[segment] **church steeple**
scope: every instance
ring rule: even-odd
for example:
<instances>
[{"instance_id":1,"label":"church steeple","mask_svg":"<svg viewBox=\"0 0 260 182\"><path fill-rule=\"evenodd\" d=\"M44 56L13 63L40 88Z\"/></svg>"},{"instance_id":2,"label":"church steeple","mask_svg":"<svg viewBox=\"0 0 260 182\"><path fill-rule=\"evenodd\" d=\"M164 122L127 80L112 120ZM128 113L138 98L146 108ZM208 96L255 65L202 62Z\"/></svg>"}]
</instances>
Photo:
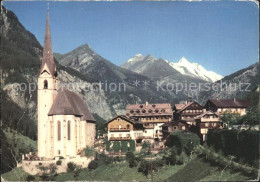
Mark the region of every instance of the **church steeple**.
<instances>
[{"instance_id":1,"label":"church steeple","mask_svg":"<svg viewBox=\"0 0 260 182\"><path fill-rule=\"evenodd\" d=\"M57 75L56 66L54 60L52 49L51 36L50 30L49 17L49 9L48 7L47 13L46 24L45 37L44 42L43 55L41 63L40 73L43 73L41 72L45 71L45 65L46 65L48 70L46 70L52 77L56 77Z\"/></svg>"}]
</instances>

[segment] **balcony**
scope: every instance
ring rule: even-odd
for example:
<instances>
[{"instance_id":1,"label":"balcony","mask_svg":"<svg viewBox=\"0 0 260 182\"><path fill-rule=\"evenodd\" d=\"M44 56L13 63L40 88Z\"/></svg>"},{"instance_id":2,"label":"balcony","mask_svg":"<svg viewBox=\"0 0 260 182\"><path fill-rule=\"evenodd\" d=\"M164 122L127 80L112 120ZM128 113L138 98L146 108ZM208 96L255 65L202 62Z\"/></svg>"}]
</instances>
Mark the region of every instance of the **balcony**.
<instances>
[{"instance_id":1,"label":"balcony","mask_svg":"<svg viewBox=\"0 0 260 182\"><path fill-rule=\"evenodd\" d=\"M144 126L145 129L153 129L155 127L153 126Z\"/></svg>"},{"instance_id":2,"label":"balcony","mask_svg":"<svg viewBox=\"0 0 260 182\"><path fill-rule=\"evenodd\" d=\"M115 131L120 131L125 132L130 131L130 128L109 128L109 131L113 132L113 131L117 132Z\"/></svg>"},{"instance_id":3,"label":"balcony","mask_svg":"<svg viewBox=\"0 0 260 182\"><path fill-rule=\"evenodd\" d=\"M131 139L130 135L129 137L110 137L109 141L110 140L111 141L116 141L127 140L131 140Z\"/></svg>"}]
</instances>

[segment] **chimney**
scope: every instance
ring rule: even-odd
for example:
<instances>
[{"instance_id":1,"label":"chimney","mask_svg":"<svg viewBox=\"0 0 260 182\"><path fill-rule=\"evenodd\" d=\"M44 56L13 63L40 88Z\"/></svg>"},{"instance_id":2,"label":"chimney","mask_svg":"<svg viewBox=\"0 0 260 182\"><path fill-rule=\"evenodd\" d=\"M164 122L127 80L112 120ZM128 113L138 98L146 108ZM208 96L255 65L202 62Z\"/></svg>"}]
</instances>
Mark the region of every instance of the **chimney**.
<instances>
[{"instance_id":1,"label":"chimney","mask_svg":"<svg viewBox=\"0 0 260 182\"><path fill-rule=\"evenodd\" d=\"M232 99L235 101L233 102L236 102L236 98Z\"/></svg>"},{"instance_id":2,"label":"chimney","mask_svg":"<svg viewBox=\"0 0 260 182\"><path fill-rule=\"evenodd\" d=\"M206 113L206 109L204 107L203 109L203 113Z\"/></svg>"},{"instance_id":3,"label":"chimney","mask_svg":"<svg viewBox=\"0 0 260 182\"><path fill-rule=\"evenodd\" d=\"M147 107L148 107L148 103L149 104L147 100L145 104L146 106Z\"/></svg>"}]
</instances>

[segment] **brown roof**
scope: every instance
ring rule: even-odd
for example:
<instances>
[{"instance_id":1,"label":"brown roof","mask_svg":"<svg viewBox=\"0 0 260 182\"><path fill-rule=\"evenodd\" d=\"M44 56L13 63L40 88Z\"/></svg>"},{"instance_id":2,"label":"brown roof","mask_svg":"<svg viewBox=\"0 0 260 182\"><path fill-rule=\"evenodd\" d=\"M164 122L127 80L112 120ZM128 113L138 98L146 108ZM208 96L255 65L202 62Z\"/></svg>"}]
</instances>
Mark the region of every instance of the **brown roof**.
<instances>
[{"instance_id":1,"label":"brown roof","mask_svg":"<svg viewBox=\"0 0 260 182\"><path fill-rule=\"evenodd\" d=\"M180 110L176 111L179 112L179 113L183 111L193 104L195 103L196 104L200 106L201 108L202 106L196 102L189 102L186 104L182 104L184 105Z\"/></svg>"},{"instance_id":2,"label":"brown roof","mask_svg":"<svg viewBox=\"0 0 260 182\"><path fill-rule=\"evenodd\" d=\"M216 107L221 108L242 108L246 107L245 108L250 106L251 105L249 101L244 99L211 99L206 102L209 102L213 103Z\"/></svg>"},{"instance_id":3,"label":"brown roof","mask_svg":"<svg viewBox=\"0 0 260 182\"><path fill-rule=\"evenodd\" d=\"M49 10L47 13L46 26L45 37L44 41L43 56L41 62L40 74L43 70L44 72L43 68L45 64L46 64L49 70L51 75L54 77L58 76L57 75L56 66L54 60L52 49L51 37L49 21Z\"/></svg>"},{"instance_id":4,"label":"brown roof","mask_svg":"<svg viewBox=\"0 0 260 182\"><path fill-rule=\"evenodd\" d=\"M117 116L103 124L107 124L115 119L119 117L133 124L144 124L140 121L137 121L133 120L128 117L124 115L121 115Z\"/></svg>"},{"instance_id":5,"label":"brown roof","mask_svg":"<svg viewBox=\"0 0 260 182\"><path fill-rule=\"evenodd\" d=\"M81 120L94 121L95 121L94 117L88 109L88 108L81 96L76 93L75 93L64 88L60 88L62 89L59 89L58 93L50 110L48 114L49 115L72 115L81 116Z\"/></svg>"},{"instance_id":6,"label":"brown roof","mask_svg":"<svg viewBox=\"0 0 260 182\"><path fill-rule=\"evenodd\" d=\"M143 104L127 105L126 110L126 114L129 114L131 116L147 116L164 115L172 115L173 111L172 112L171 104L170 103L154 104L150 104L146 103L148 104Z\"/></svg>"},{"instance_id":7,"label":"brown roof","mask_svg":"<svg viewBox=\"0 0 260 182\"><path fill-rule=\"evenodd\" d=\"M220 115L212 111L207 111L197 116L196 119L199 119L205 116L206 115L215 115L219 116Z\"/></svg>"},{"instance_id":8,"label":"brown roof","mask_svg":"<svg viewBox=\"0 0 260 182\"><path fill-rule=\"evenodd\" d=\"M180 110L186 105L184 104L176 104L174 105L176 109L176 110Z\"/></svg>"}]
</instances>

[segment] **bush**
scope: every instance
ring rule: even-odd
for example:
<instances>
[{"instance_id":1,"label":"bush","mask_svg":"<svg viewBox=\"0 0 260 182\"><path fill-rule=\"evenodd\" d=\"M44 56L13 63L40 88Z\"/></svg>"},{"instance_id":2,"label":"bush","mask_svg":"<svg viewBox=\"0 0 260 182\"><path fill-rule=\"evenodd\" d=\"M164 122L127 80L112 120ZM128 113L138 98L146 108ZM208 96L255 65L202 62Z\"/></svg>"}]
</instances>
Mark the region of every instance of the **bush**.
<instances>
[{"instance_id":1,"label":"bush","mask_svg":"<svg viewBox=\"0 0 260 182\"><path fill-rule=\"evenodd\" d=\"M130 145L129 151L130 151L134 152L135 150L135 141L133 140L131 140L129 141Z\"/></svg>"},{"instance_id":2,"label":"bush","mask_svg":"<svg viewBox=\"0 0 260 182\"><path fill-rule=\"evenodd\" d=\"M106 151L110 152L111 150L111 142L107 140L106 141Z\"/></svg>"},{"instance_id":3,"label":"bush","mask_svg":"<svg viewBox=\"0 0 260 182\"><path fill-rule=\"evenodd\" d=\"M114 143L113 141L113 148L114 152L119 152L121 148L120 142L119 141L115 141Z\"/></svg>"},{"instance_id":4,"label":"bush","mask_svg":"<svg viewBox=\"0 0 260 182\"><path fill-rule=\"evenodd\" d=\"M184 164L187 159L187 156L183 151L178 158L177 163L178 164Z\"/></svg>"},{"instance_id":5,"label":"bush","mask_svg":"<svg viewBox=\"0 0 260 182\"><path fill-rule=\"evenodd\" d=\"M85 150L85 156L88 157L94 156L94 152L93 148L92 148L88 146Z\"/></svg>"},{"instance_id":6,"label":"bush","mask_svg":"<svg viewBox=\"0 0 260 182\"><path fill-rule=\"evenodd\" d=\"M147 142L145 141L142 146L142 149L146 149L151 147L151 143L149 142Z\"/></svg>"},{"instance_id":7,"label":"bush","mask_svg":"<svg viewBox=\"0 0 260 182\"><path fill-rule=\"evenodd\" d=\"M172 132L169 136L166 141L166 146L171 147L175 146L177 149L179 155L181 152L185 152L188 155L190 155L192 151L196 146L200 144L200 139L197 134L189 132L183 131L175 131L177 132Z\"/></svg>"},{"instance_id":8,"label":"bush","mask_svg":"<svg viewBox=\"0 0 260 182\"><path fill-rule=\"evenodd\" d=\"M128 153L127 151L126 158L127 162L128 161L130 169L131 168L135 167L139 164L138 163L137 159L134 153L130 151Z\"/></svg>"},{"instance_id":9,"label":"bush","mask_svg":"<svg viewBox=\"0 0 260 182\"><path fill-rule=\"evenodd\" d=\"M138 166L138 171L143 173L147 178L148 175L150 170L150 166L148 162L146 160L142 160L140 163L139 168Z\"/></svg>"},{"instance_id":10,"label":"bush","mask_svg":"<svg viewBox=\"0 0 260 182\"><path fill-rule=\"evenodd\" d=\"M31 175L29 175L26 177L26 181L34 181L35 179L35 177Z\"/></svg>"},{"instance_id":11,"label":"bush","mask_svg":"<svg viewBox=\"0 0 260 182\"><path fill-rule=\"evenodd\" d=\"M76 164L72 162L69 162L67 165L67 171L69 172L73 172L76 168Z\"/></svg>"},{"instance_id":12,"label":"bush","mask_svg":"<svg viewBox=\"0 0 260 182\"><path fill-rule=\"evenodd\" d=\"M121 141L121 148L122 152L127 152L128 150L128 142L126 141Z\"/></svg>"},{"instance_id":13,"label":"bush","mask_svg":"<svg viewBox=\"0 0 260 182\"><path fill-rule=\"evenodd\" d=\"M58 160L56 163L56 165L61 165L62 163L62 161Z\"/></svg>"},{"instance_id":14,"label":"bush","mask_svg":"<svg viewBox=\"0 0 260 182\"><path fill-rule=\"evenodd\" d=\"M90 162L88 166L89 170L96 170L94 169L98 168L99 164L97 160L94 160Z\"/></svg>"},{"instance_id":15,"label":"bush","mask_svg":"<svg viewBox=\"0 0 260 182\"><path fill-rule=\"evenodd\" d=\"M168 149L167 149L164 155L163 156L163 161L167 164L173 165L177 163L177 160L178 152L176 147L172 147Z\"/></svg>"}]
</instances>

